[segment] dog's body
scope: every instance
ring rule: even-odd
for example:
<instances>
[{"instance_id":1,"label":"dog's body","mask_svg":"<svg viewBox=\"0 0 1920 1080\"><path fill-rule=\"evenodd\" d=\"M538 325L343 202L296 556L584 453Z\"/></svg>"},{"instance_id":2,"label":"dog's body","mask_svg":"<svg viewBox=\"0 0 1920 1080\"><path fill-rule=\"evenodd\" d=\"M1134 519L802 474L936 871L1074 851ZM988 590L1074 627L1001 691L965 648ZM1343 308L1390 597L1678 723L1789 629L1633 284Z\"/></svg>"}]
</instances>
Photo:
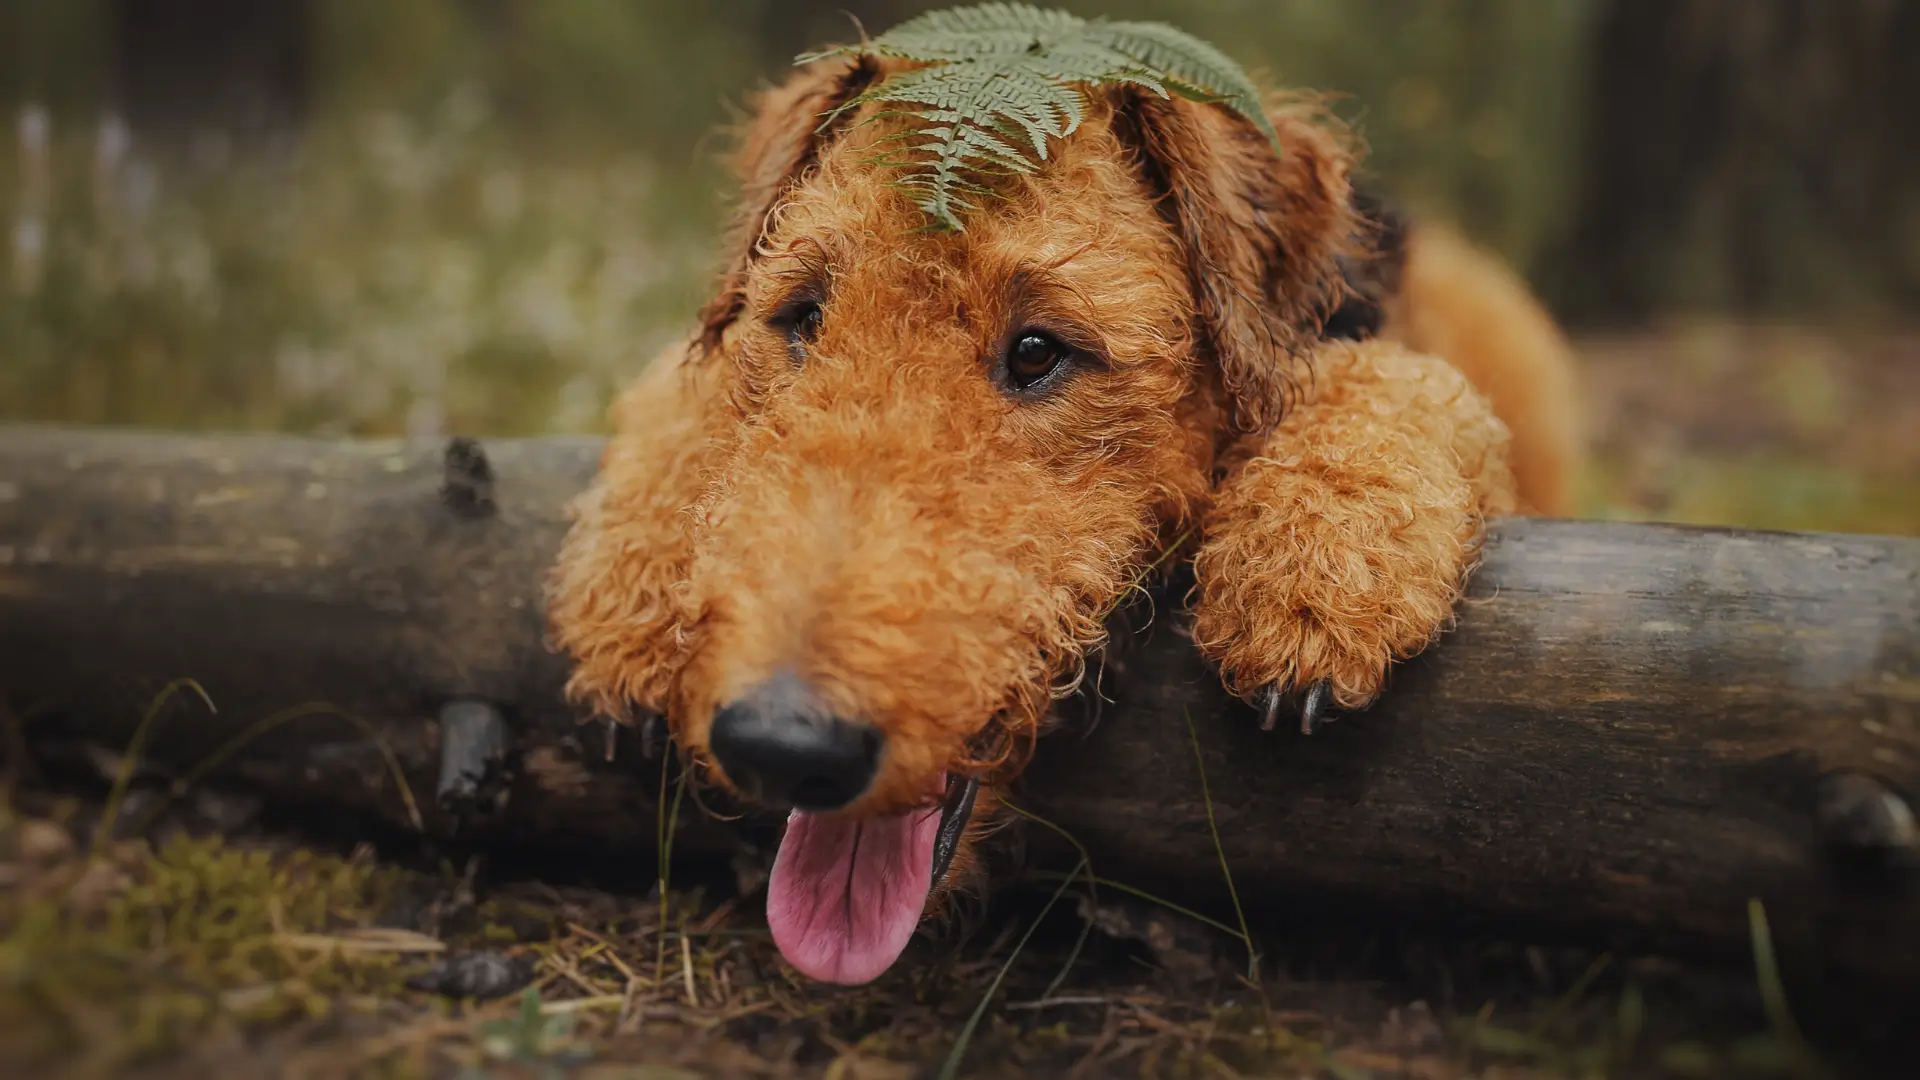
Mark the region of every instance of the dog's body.
<instances>
[{"instance_id":1,"label":"dog's body","mask_svg":"<svg viewBox=\"0 0 1920 1080\"><path fill-rule=\"evenodd\" d=\"M1224 109L1134 92L1105 94L1036 176L1007 178L960 232L931 232L871 153L888 123L850 114L823 128L820 120L885 71L869 60L815 62L762 101L741 153L747 200L735 260L692 345L662 358L614 407L616 433L556 568L551 610L556 639L576 660L571 692L605 716L666 715L679 745L748 797L796 809L769 888L769 918L783 951L807 975L864 982L891 964L935 894L979 777L982 821L1057 694L1075 682L1116 606L1171 549L1195 562L1194 638L1235 692L1267 707L1363 707L1382 689L1390 663L1423 649L1448 623L1490 514L1565 511L1575 453L1570 354L1550 321L1508 272L1441 230L1402 229L1350 189L1351 151L1334 123L1298 104L1273 109L1280 149Z\"/></svg>"}]
</instances>

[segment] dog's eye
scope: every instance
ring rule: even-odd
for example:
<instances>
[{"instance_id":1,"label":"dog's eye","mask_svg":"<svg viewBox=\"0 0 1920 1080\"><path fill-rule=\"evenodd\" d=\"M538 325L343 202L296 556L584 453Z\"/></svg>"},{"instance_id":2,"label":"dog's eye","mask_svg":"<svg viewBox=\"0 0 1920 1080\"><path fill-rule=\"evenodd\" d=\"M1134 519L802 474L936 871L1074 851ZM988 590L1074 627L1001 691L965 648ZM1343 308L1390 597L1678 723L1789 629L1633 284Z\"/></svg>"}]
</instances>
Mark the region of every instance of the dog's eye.
<instances>
[{"instance_id":1,"label":"dog's eye","mask_svg":"<svg viewBox=\"0 0 1920 1080\"><path fill-rule=\"evenodd\" d=\"M819 302L807 300L794 303L780 312L771 320L775 329L784 331L787 338L788 349L796 365L804 362L806 346L815 341L819 335L823 319L823 309Z\"/></svg>"},{"instance_id":2,"label":"dog's eye","mask_svg":"<svg viewBox=\"0 0 1920 1080\"><path fill-rule=\"evenodd\" d=\"M1026 390L1048 377L1069 356L1069 350L1062 342L1048 334L1036 331L1026 331L1016 338L1009 348L1005 359L1006 377L1009 384L1014 390Z\"/></svg>"},{"instance_id":3,"label":"dog's eye","mask_svg":"<svg viewBox=\"0 0 1920 1080\"><path fill-rule=\"evenodd\" d=\"M789 334L790 341L796 344L812 343L818 336L823 318L823 310L819 304L809 302L795 312Z\"/></svg>"}]
</instances>

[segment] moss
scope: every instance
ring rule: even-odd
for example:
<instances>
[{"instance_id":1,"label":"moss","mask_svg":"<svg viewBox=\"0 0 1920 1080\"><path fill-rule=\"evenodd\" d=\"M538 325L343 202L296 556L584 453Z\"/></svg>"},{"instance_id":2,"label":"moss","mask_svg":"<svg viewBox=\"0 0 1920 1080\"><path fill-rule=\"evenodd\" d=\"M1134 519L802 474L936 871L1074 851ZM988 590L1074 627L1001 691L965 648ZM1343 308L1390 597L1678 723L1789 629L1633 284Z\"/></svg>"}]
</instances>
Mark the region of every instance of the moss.
<instances>
[{"instance_id":1,"label":"moss","mask_svg":"<svg viewBox=\"0 0 1920 1080\"><path fill-rule=\"evenodd\" d=\"M398 992L405 953L328 934L369 926L399 880L397 872L365 862L306 852L237 849L218 840L178 836L156 847L131 842L45 870L36 888L15 890L2 901L6 934L0 941L0 1060L26 1064L81 1051L91 1060L128 1061L157 1057L216 1031L244 1031L297 1018L324 1019L352 996L385 996Z\"/></svg>"}]
</instances>

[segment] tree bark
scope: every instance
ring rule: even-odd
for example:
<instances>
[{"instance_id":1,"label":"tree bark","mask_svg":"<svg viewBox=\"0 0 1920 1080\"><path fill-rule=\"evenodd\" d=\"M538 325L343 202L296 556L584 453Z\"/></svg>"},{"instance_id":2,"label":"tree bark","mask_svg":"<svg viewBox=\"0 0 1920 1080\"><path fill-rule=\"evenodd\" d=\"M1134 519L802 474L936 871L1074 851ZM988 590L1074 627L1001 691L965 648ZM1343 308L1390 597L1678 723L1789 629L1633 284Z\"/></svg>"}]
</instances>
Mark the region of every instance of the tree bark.
<instances>
[{"instance_id":1,"label":"tree bark","mask_svg":"<svg viewBox=\"0 0 1920 1080\"><path fill-rule=\"evenodd\" d=\"M265 5L247 0L113 0L110 38L115 54L115 95L120 109L142 133L194 135L213 130L228 135L278 135L294 131L304 119L311 93L314 10L312 0L280 0Z\"/></svg>"},{"instance_id":2,"label":"tree bark","mask_svg":"<svg viewBox=\"0 0 1920 1080\"><path fill-rule=\"evenodd\" d=\"M1313 735L1263 734L1197 658L1164 599L1151 636L1126 635L1108 663L1099 717L1045 737L1015 796L1084 843L1099 874L1218 911L1227 900L1194 751L1204 760L1220 844L1251 918L1293 928L1327 913L1413 924L1477 925L1614 946L1738 957L1748 950L1747 899L1763 899L1783 950L1836 970L1900 982L1920 975L1920 846L1906 802L1920 793L1920 540L1511 519L1496 524L1456 630L1397 674L1382 703ZM592 475L599 444L574 438L411 444L0 427L0 683L36 752L125 747L160 688L181 677L199 680L219 712L179 693L159 713L141 756L177 777L214 758L212 775L290 805L414 822L385 756L396 759L426 832L612 860L642 859L657 841L660 762L643 758L638 734L582 723L559 697L566 666L543 646L538 590L565 527L563 504ZM472 811L492 730L478 703L498 706L506 720L500 808L455 814L439 803L442 715L473 734L453 749L448 802ZM688 807L675 853L721 857L770 822L719 823ZM223 750L266 716L320 702L356 718L309 711ZM1049 833L1029 831L1029 860L1066 854Z\"/></svg>"},{"instance_id":3,"label":"tree bark","mask_svg":"<svg viewBox=\"0 0 1920 1080\"><path fill-rule=\"evenodd\" d=\"M1920 260L1911 233L1891 224L1920 214L1920 140L1913 139L1910 103L1920 94L1920 66L1911 61L1920 40L1920 5L1854 0L1607 0L1593 42L1582 184L1566 242L1544 270L1556 313L1582 323L1618 323L1676 311L1699 310L1781 315L1823 311L1856 318L1863 309L1895 313L1910 310L1920 295Z\"/></svg>"}]
</instances>

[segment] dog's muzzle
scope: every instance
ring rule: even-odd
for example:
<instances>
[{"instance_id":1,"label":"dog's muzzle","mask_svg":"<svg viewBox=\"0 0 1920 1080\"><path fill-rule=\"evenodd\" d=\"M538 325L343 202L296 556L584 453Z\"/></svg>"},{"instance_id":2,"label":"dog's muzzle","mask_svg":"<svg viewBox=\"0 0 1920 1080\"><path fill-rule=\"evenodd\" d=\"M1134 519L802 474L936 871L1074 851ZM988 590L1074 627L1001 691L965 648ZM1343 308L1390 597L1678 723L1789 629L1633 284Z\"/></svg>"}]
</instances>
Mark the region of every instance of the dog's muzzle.
<instances>
[{"instance_id":1,"label":"dog's muzzle","mask_svg":"<svg viewBox=\"0 0 1920 1080\"><path fill-rule=\"evenodd\" d=\"M767 806L823 813L844 808L866 793L878 773L886 737L874 725L837 716L798 676L782 671L716 713L709 736L710 749L732 783L750 798ZM978 778L951 775L944 795L932 859L932 881L936 888L943 882L962 840L977 798Z\"/></svg>"}]
</instances>

